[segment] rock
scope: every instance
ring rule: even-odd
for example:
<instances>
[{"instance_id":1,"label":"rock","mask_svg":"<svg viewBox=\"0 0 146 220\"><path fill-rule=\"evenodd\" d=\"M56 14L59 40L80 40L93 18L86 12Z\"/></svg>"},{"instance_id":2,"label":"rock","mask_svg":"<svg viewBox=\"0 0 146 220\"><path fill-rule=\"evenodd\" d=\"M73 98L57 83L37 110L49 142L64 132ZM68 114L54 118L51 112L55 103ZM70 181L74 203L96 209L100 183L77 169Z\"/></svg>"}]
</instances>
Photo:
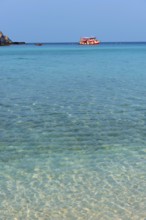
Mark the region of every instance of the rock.
<instances>
[{"instance_id":1,"label":"rock","mask_svg":"<svg viewBox=\"0 0 146 220\"><path fill-rule=\"evenodd\" d=\"M0 46L3 46L12 44L12 41L8 38L10 37L6 36L1 32L0 33Z\"/></svg>"},{"instance_id":2,"label":"rock","mask_svg":"<svg viewBox=\"0 0 146 220\"><path fill-rule=\"evenodd\" d=\"M25 42L14 42L11 40L10 39L7 35L6 37L0 30L0 46L5 46L15 44L17 45L21 44L25 44Z\"/></svg>"},{"instance_id":3,"label":"rock","mask_svg":"<svg viewBox=\"0 0 146 220\"><path fill-rule=\"evenodd\" d=\"M25 44L25 42L14 42L11 44L16 44L17 45L21 44Z\"/></svg>"}]
</instances>

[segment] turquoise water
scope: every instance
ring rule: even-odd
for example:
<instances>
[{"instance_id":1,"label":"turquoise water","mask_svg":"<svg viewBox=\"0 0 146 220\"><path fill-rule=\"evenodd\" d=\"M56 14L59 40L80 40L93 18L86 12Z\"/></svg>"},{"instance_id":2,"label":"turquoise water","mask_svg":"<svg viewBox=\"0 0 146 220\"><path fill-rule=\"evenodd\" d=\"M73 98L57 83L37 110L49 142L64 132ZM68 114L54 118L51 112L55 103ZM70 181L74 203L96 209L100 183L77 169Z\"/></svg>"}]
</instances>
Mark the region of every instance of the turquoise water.
<instances>
[{"instance_id":1,"label":"turquoise water","mask_svg":"<svg viewBox=\"0 0 146 220\"><path fill-rule=\"evenodd\" d=\"M103 44L94 47L90 46L85 47L74 44L47 44L40 47L32 45L0 47L0 219L10 220L15 219L22 220L26 219L57 220L61 219L70 220L80 219L87 220L132 220L146 220L146 109L146 44Z\"/></svg>"}]
</instances>

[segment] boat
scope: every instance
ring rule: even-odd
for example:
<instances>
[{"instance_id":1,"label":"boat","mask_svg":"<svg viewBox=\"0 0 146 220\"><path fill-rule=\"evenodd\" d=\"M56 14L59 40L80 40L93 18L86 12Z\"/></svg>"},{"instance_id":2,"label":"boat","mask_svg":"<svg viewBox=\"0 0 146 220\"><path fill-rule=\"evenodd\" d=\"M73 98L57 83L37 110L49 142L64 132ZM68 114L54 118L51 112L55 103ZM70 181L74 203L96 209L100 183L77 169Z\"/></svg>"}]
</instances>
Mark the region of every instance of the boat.
<instances>
[{"instance_id":1,"label":"boat","mask_svg":"<svg viewBox=\"0 0 146 220\"><path fill-rule=\"evenodd\" d=\"M34 45L38 46L42 46L44 44L40 43L37 43Z\"/></svg>"},{"instance_id":2,"label":"boat","mask_svg":"<svg viewBox=\"0 0 146 220\"><path fill-rule=\"evenodd\" d=\"M100 41L95 38L97 37L83 37L82 39L81 37L79 44L82 45L96 45L100 43Z\"/></svg>"}]
</instances>

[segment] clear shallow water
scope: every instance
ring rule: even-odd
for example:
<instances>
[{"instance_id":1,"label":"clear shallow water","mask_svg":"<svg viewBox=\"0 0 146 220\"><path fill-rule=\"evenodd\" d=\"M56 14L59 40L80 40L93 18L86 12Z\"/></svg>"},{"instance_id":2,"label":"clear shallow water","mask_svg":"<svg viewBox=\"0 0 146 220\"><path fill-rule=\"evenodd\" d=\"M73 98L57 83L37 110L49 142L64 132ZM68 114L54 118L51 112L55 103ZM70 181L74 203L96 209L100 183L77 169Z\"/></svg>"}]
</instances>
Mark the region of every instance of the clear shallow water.
<instances>
[{"instance_id":1,"label":"clear shallow water","mask_svg":"<svg viewBox=\"0 0 146 220\"><path fill-rule=\"evenodd\" d=\"M0 213L1 219L76 219L104 219L132 219L137 220L146 218L146 141L146 44L102 44L96 47L84 47L76 45L48 45L37 47L32 45L5 47L0 47Z\"/></svg>"}]
</instances>

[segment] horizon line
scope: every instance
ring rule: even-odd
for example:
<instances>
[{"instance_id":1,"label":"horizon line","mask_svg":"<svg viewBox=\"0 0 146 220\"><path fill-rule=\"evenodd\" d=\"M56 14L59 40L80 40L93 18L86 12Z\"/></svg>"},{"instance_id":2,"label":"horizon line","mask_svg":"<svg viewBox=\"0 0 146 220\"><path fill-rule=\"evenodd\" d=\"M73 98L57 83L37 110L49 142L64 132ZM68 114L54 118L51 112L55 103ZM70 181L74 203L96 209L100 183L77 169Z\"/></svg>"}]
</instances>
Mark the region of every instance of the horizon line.
<instances>
[{"instance_id":1,"label":"horizon line","mask_svg":"<svg viewBox=\"0 0 146 220\"><path fill-rule=\"evenodd\" d=\"M58 42L60 41L53 42L49 41L51 42L37 41L33 41L35 42L24 42L27 44L41 43L46 44L78 44L79 42L73 41L67 42L69 41L64 41L60 42L62 41ZM101 45L103 43L146 43L146 41L100 41Z\"/></svg>"}]
</instances>

